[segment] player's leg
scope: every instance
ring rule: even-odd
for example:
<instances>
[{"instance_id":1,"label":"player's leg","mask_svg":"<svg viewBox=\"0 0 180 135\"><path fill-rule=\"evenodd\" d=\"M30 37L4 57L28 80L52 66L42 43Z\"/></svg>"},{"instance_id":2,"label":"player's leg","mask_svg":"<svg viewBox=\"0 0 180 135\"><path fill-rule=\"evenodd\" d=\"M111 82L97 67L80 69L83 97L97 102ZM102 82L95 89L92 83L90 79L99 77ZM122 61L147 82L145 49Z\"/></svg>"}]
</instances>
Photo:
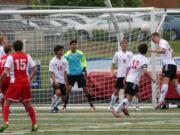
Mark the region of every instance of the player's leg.
<instances>
[{"instance_id":1,"label":"player's leg","mask_svg":"<svg viewBox=\"0 0 180 135\"><path fill-rule=\"evenodd\" d=\"M53 84L53 94L51 108L51 112L58 112L58 110L59 112L58 107L61 103L61 97L60 84L59 84L55 86L55 84Z\"/></svg>"},{"instance_id":2,"label":"player's leg","mask_svg":"<svg viewBox=\"0 0 180 135\"><path fill-rule=\"evenodd\" d=\"M31 97L32 99L31 95L30 84L26 83L28 84L25 84L23 85L21 90L20 93L20 100L21 98L23 103L24 101L24 106L27 111L28 112L31 119L32 125L32 130L30 131L35 132L38 130L38 129L36 117L36 112L31 103Z\"/></svg>"},{"instance_id":3,"label":"player's leg","mask_svg":"<svg viewBox=\"0 0 180 135\"><path fill-rule=\"evenodd\" d=\"M180 97L180 84L179 84L177 79L172 79L171 82L179 95Z\"/></svg>"},{"instance_id":4,"label":"player's leg","mask_svg":"<svg viewBox=\"0 0 180 135\"><path fill-rule=\"evenodd\" d=\"M138 93L139 89L137 85L133 83L127 82L126 85L126 91L125 95L126 93L126 98L123 99L113 111L112 109L112 114L113 112L114 116L119 117L119 112L122 111L125 115L129 116L128 108L129 104L132 100L133 96L137 93Z\"/></svg>"},{"instance_id":5,"label":"player's leg","mask_svg":"<svg viewBox=\"0 0 180 135\"><path fill-rule=\"evenodd\" d=\"M96 109L93 103L91 94L89 92L86 85L86 80L84 74L80 74L82 75L78 75L76 79L77 79L77 83L79 88L83 88L83 91L87 98L89 105L90 103L91 111L94 112L96 111Z\"/></svg>"},{"instance_id":6,"label":"player's leg","mask_svg":"<svg viewBox=\"0 0 180 135\"><path fill-rule=\"evenodd\" d=\"M3 124L0 128L0 132L3 132L6 128L7 130L8 126L9 122L8 124L9 118L9 110L11 103L11 102L12 101L8 100L5 99L3 108L2 111L3 109L2 114L3 112L4 125Z\"/></svg>"},{"instance_id":7,"label":"player's leg","mask_svg":"<svg viewBox=\"0 0 180 135\"><path fill-rule=\"evenodd\" d=\"M31 103L31 101L22 101L24 102L24 106L27 111L28 112L31 119L32 126L32 130L30 131L35 132L38 130L38 129L36 117L36 113L34 108L33 107Z\"/></svg>"},{"instance_id":8,"label":"player's leg","mask_svg":"<svg viewBox=\"0 0 180 135\"><path fill-rule=\"evenodd\" d=\"M136 111L140 110L139 103L139 91L138 94L137 92L135 96L134 96L132 101Z\"/></svg>"},{"instance_id":9,"label":"player's leg","mask_svg":"<svg viewBox=\"0 0 180 135\"><path fill-rule=\"evenodd\" d=\"M120 89L115 88L117 89L112 93L111 97L110 106L109 105L110 111L112 109L114 105L117 100L119 93Z\"/></svg>"},{"instance_id":10,"label":"player's leg","mask_svg":"<svg viewBox=\"0 0 180 135\"><path fill-rule=\"evenodd\" d=\"M160 93L159 102L155 108L156 109L160 108L165 102L165 98L168 91L168 85L170 80L169 77L163 77L162 80L162 84Z\"/></svg>"}]
</instances>

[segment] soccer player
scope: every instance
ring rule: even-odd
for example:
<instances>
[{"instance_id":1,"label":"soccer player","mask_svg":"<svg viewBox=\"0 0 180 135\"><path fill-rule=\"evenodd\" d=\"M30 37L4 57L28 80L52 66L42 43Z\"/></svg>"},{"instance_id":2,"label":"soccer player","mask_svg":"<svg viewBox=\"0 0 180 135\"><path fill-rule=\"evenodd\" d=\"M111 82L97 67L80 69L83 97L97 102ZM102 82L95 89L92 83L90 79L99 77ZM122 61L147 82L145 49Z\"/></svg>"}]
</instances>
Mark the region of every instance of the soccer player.
<instances>
[{"instance_id":1,"label":"soccer player","mask_svg":"<svg viewBox=\"0 0 180 135\"><path fill-rule=\"evenodd\" d=\"M6 60L9 55L11 51L11 46L5 46L4 48L4 52L7 54L1 57L0 58L0 73L1 75L4 70L4 67ZM2 84L0 88L2 94L3 97L5 94L9 86L10 82L10 75L8 75L2 82ZM2 97L1 104L2 102L2 107L3 109L4 102L4 98Z\"/></svg>"},{"instance_id":2,"label":"soccer player","mask_svg":"<svg viewBox=\"0 0 180 135\"><path fill-rule=\"evenodd\" d=\"M147 44L143 43L138 46L138 50L139 54L133 56L128 65L128 67L126 71L125 82L126 80L126 88L125 95L126 93L126 98L123 99L116 108L112 110L113 115L116 117L120 117L119 112L122 111L125 115L129 116L128 108L129 102L131 102L134 95L136 95L137 92L138 94L139 88L139 81L142 74L146 75L149 78L154 82L154 81L151 77L151 76L147 70L148 66L148 61L145 55L148 50L148 48Z\"/></svg>"},{"instance_id":3,"label":"soccer player","mask_svg":"<svg viewBox=\"0 0 180 135\"><path fill-rule=\"evenodd\" d=\"M61 99L63 101L65 100L66 92L65 86L67 83L67 62L63 56L64 53L63 52L64 47L59 45L58 45L54 47L55 58L54 56L50 61L49 65L50 79L50 80L53 86L53 94L54 94L52 98L51 112L58 112L58 105L62 104L61 103Z\"/></svg>"},{"instance_id":4,"label":"soccer player","mask_svg":"<svg viewBox=\"0 0 180 135\"><path fill-rule=\"evenodd\" d=\"M73 86L74 86L75 82L77 82L79 88L83 88L83 90L86 95L86 96L91 108L91 111L94 112L96 111L94 104L93 106L92 98L90 94L87 89L86 84L86 79L87 73L86 69L87 63L85 56L83 52L79 50L77 50L77 42L76 40L72 40L71 42L70 40L70 50L65 53L64 56L66 59L68 63L68 83L67 94L64 106L62 109L63 110L65 110L66 106L68 102L68 97L69 99L68 93L69 95L71 91Z\"/></svg>"},{"instance_id":5,"label":"soccer player","mask_svg":"<svg viewBox=\"0 0 180 135\"><path fill-rule=\"evenodd\" d=\"M151 38L152 42L153 42L159 46L159 48L157 49L151 49L148 51L156 53L161 54L161 58L163 63L162 74L162 84L160 96L159 102L155 108L156 109L160 108L161 106L165 104L165 98L168 91L168 85L170 81L174 86L178 94L180 95L180 85L178 83L176 72L177 71L177 67L175 62L173 58L173 50L171 48L170 44L165 40L160 37L159 33L155 32L153 34L152 32Z\"/></svg>"},{"instance_id":6,"label":"soccer player","mask_svg":"<svg viewBox=\"0 0 180 135\"><path fill-rule=\"evenodd\" d=\"M113 76L116 68L117 66L117 76L116 85L116 89L113 93L111 97L110 105L110 109L111 111L119 95L119 91L124 89L124 83L123 83L127 67L128 64L133 55L133 53L127 50L128 48L128 41L124 39L120 42L120 44L121 50L120 50L114 54L114 56L112 61L111 70ZM122 91L121 93L124 95Z\"/></svg>"},{"instance_id":7,"label":"soccer player","mask_svg":"<svg viewBox=\"0 0 180 135\"><path fill-rule=\"evenodd\" d=\"M4 50L4 47L8 45L8 40L7 36L6 36L2 34L0 36L0 57L7 54L5 52Z\"/></svg>"},{"instance_id":8,"label":"soccer player","mask_svg":"<svg viewBox=\"0 0 180 135\"><path fill-rule=\"evenodd\" d=\"M14 53L8 56L4 67L6 68L4 70L0 77L0 83L2 86L2 81L11 71L10 78L10 84L6 93L5 98L3 110L4 126L3 124L0 128L0 132L2 132L6 129L8 128L9 110L10 105L14 102L21 100L21 102L24 102L25 107L28 112L31 119L32 125L32 132L36 132L38 129L38 127L36 121L36 114L34 109L32 106L31 102L31 98L30 83L35 75L36 71L36 67L34 61L33 61L31 56L27 54L22 51L23 47L23 42L20 40L18 40L13 43L13 45ZM28 74L28 69L31 68L32 70L32 72L30 76Z\"/></svg>"}]
</instances>

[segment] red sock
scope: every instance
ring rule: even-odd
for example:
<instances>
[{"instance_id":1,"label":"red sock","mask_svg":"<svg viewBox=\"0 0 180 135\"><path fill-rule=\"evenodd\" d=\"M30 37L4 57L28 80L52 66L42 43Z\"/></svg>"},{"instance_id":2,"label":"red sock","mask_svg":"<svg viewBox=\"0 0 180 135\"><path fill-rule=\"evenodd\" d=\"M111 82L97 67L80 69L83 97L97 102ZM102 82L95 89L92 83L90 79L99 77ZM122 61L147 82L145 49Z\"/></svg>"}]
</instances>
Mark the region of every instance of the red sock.
<instances>
[{"instance_id":1,"label":"red sock","mask_svg":"<svg viewBox=\"0 0 180 135\"><path fill-rule=\"evenodd\" d=\"M9 114L9 108L10 106L9 105L5 105L3 108L3 113L4 123L7 124L8 124Z\"/></svg>"},{"instance_id":2,"label":"red sock","mask_svg":"<svg viewBox=\"0 0 180 135\"><path fill-rule=\"evenodd\" d=\"M29 107L27 110L31 119L32 123L32 125L35 125L36 123L36 118L35 109L34 111L33 107Z\"/></svg>"},{"instance_id":3,"label":"red sock","mask_svg":"<svg viewBox=\"0 0 180 135\"><path fill-rule=\"evenodd\" d=\"M3 97L1 101L2 105L2 111L3 113L4 101L5 99Z\"/></svg>"}]
</instances>

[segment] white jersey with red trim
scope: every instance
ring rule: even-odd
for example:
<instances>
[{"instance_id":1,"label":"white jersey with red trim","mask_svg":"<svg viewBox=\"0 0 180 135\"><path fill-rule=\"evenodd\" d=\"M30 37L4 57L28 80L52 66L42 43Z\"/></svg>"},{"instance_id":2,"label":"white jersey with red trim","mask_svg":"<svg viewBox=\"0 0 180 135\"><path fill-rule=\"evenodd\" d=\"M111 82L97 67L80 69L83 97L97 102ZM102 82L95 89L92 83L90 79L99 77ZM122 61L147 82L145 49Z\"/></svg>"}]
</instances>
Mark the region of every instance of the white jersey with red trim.
<instances>
[{"instance_id":1,"label":"white jersey with red trim","mask_svg":"<svg viewBox=\"0 0 180 135\"><path fill-rule=\"evenodd\" d=\"M63 84L65 84L64 74L66 70L67 72L67 62L65 58L63 57L60 58L62 59L58 59L56 56L54 57L50 60L49 67L49 71L54 73L56 82ZM51 83L53 83L52 79L50 78Z\"/></svg>"},{"instance_id":2,"label":"white jersey with red trim","mask_svg":"<svg viewBox=\"0 0 180 135\"><path fill-rule=\"evenodd\" d=\"M134 83L138 85L139 85L139 81L144 69L147 69L148 67L148 61L147 59L144 55L140 54L136 54L138 55L134 55L128 65L128 66L130 69L127 76L126 81L129 82Z\"/></svg>"},{"instance_id":3,"label":"white jersey with red trim","mask_svg":"<svg viewBox=\"0 0 180 135\"><path fill-rule=\"evenodd\" d=\"M124 52L121 50L119 50L119 51L115 53L113 58L112 63L117 65L118 69L117 70L117 78L121 77L125 77L126 71L128 64L130 61L133 55L133 53L129 51Z\"/></svg>"},{"instance_id":4,"label":"white jersey with red trim","mask_svg":"<svg viewBox=\"0 0 180 135\"><path fill-rule=\"evenodd\" d=\"M169 64L176 65L176 64L173 58L173 53L172 55L173 51L170 46L168 42L166 40L162 39L161 39L159 43L159 47L164 49L165 51L165 53L163 54L161 54L161 58L163 63L163 65L168 65Z\"/></svg>"}]
</instances>

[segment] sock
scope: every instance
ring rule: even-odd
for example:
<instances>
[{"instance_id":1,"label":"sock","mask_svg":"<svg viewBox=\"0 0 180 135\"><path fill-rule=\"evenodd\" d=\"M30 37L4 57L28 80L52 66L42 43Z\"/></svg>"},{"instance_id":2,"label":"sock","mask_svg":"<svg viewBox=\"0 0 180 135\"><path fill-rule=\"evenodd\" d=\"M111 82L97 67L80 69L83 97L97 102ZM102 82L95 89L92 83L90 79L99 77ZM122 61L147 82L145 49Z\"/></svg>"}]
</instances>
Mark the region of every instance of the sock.
<instances>
[{"instance_id":1,"label":"sock","mask_svg":"<svg viewBox=\"0 0 180 135\"><path fill-rule=\"evenodd\" d=\"M132 101L134 105L134 106L138 106L139 102L139 99L135 96L134 95L133 101Z\"/></svg>"},{"instance_id":2,"label":"sock","mask_svg":"<svg viewBox=\"0 0 180 135\"><path fill-rule=\"evenodd\" d=\"M176 86L176 90L180 97L180 84L179 84Z\"/></svg>"},{"instance_id":3,"label":"sock","mask_svg":"<svg viewBox=\"0 0 180 135\"><path fill-rule=\"evenodd\" d=\"M162 86L160 96L159 102L164 102L164 100L168 90L168 85L166 84L162 84Z\"/></svg>"},{"instance_id":4,"label":"sock","mask_svg":"<svg viewBox=\"0 0 180 135\"><path fill-rule=\"evenodd\" d=\"M4 94L0 93L0 100L2 100L4 96L2 95Z\"/></svg>"},{"instance_id":5,"label":"sock","mask_svg":"<svg viewBox=\"0 0 180 135\"><path fill-rule=\"evenodd\" d=\"M123 107L128 108L129 102L127 98L126 98L122 100L120 104L119 102L119 104L115 109L115 111L119 113L120 111Z\"/></svg>"},{"instance_id":6,"label":"sock","mask_svg":"<svg viewBox=\"0 0 180 135\"><path fill-rule=\"evenodd\" d=\"M124 89L121 89L119 93L119 104L124 98Z\"/></svg>"},{"instance_id":7,"label":"sock","mask_svg":"<svg viewBox=\"0 0 180 135\"><path fill-rule=\"evenodd\" d=\"M117 96L115 94L114 96L114 92L111 97L110 106L111 107L114 105L116 100L117 100Z\"/></svg>"},{"instance_id":8,"label":"sock","mask_svg":"<svg viewBox=\"0 0 180 135\"><path fill-rule=\"evenodd\" d=\"M88 92L86 95L88 101L90 105L90 107L93 107L92 98L90 94Z\"/></svg>"},{"instance_id":9,"label":"sock","mask_svg":"<svg viewBox=\"0 0 180 135\"><path fill-rule=\"evenodd\" d=\"M51 105L51 109L53 109L56 102L56 95L53 95Z\"/></svg>"},{"instance_id":10,"label":"sock","mask_svg":"<svg viewBox=\"0 0 180 135\"><path fill-rule=\"evenodd\" d=\"M5 105L3 108L3 113L4 123L7 124L8 124L9 114L9 108L10 106L9 105Z\"/></svg>"},{"instance_id":11,"label":"sock","mask_svg":"<svg viewBox=\"0 0 180 135\"><path fill-rule=\"evenodd\" d=\"M58 107L61 103L61 99L62 98L58 97L57 96L56 101L54 105L54 108L58 108Z\"/></svg>"},{"instance_id":12,"label":"sock","mask_svg":"<svg viewBox=\"0 0 180 135\"><path fill-rule=\"evenodd\" d=\"M27 110L29 113L29 115L31 119L32 125L35 125L36 123L36 116L35 111L33 107L29 107Z\"/></svg>"},{"instance_id":13,"label":"sock","mask_svg":"<svg viewBox=\"0 0 180 135\"><path fill-rule=\"evenodd\" d=\"M5 99L3 97L1 101L2 107L2 111L3 113L4 101Z\"/></svg>"},{"instance_id":14,"label":"sock","mask_svg":"<svg viewBox=\"0 0 180 135\"><path fill-rule=\"evenodd\" d=\"M66 96L63 107L66 108L67 106L68 101L69 99L69 95L66 95Z\"/></svg>"}]
</instances>

